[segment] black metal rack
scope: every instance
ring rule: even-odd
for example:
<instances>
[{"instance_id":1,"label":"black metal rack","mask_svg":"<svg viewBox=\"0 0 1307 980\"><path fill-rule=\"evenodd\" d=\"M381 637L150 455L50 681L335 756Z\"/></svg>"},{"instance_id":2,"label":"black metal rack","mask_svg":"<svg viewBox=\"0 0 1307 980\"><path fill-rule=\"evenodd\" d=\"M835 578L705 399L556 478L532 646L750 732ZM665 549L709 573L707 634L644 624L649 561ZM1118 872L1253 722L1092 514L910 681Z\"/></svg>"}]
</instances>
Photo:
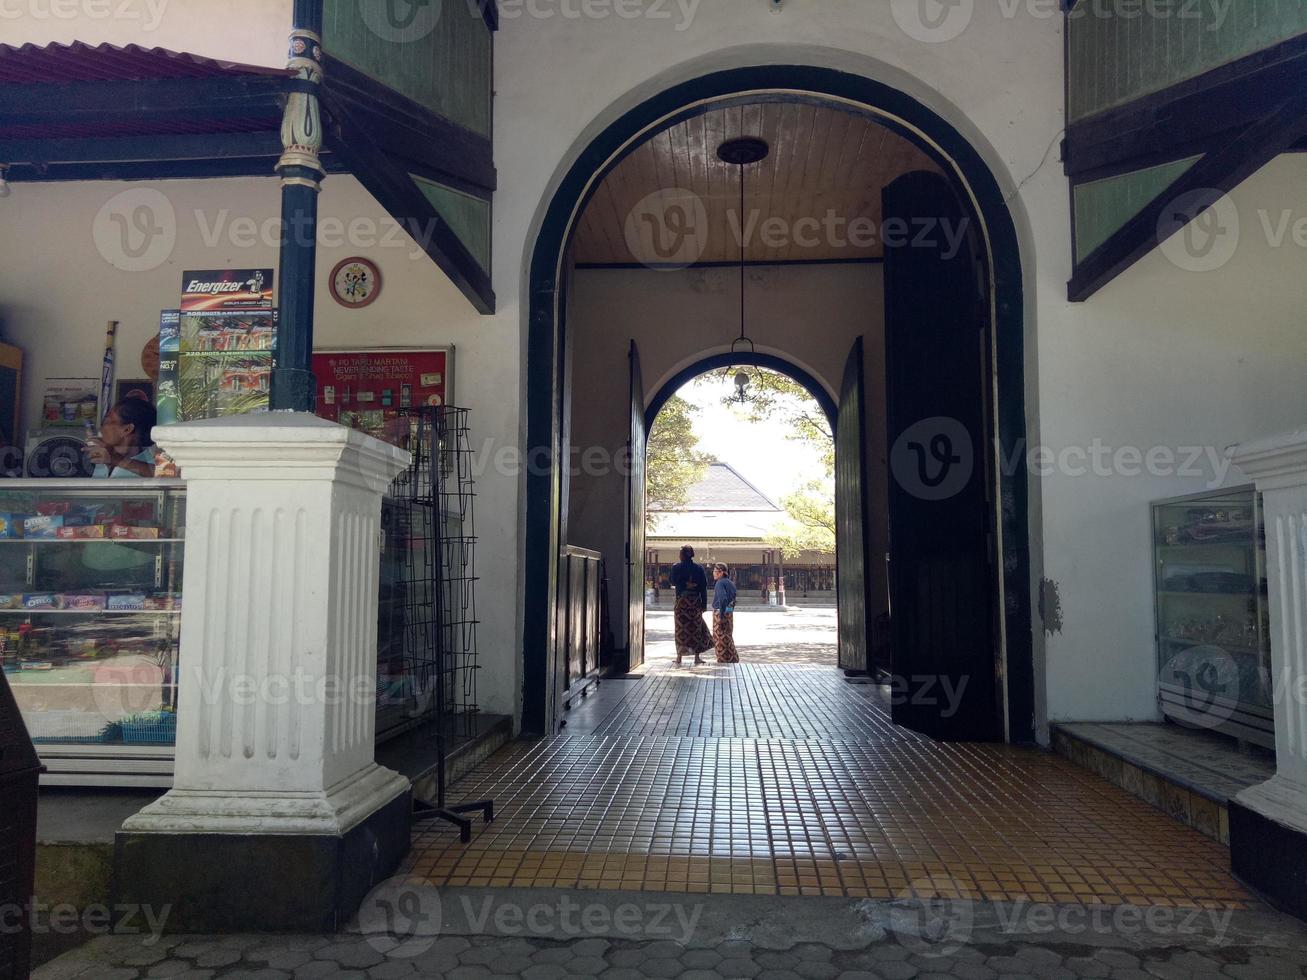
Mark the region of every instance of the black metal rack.
<instances>
[{"instance_id":1,"label":"black metal rack","mask_svg":"<svg viewBox=\"0 0 1307 980\"><path fill-rule=\"evenodd\" d=\"M494 816L493 800L451 805L447 802L447 762L451 741L473 738L477 731L477 633L473 463L467 410L453 407L425 407L407 411L412 464L392 485L389 504L390 538L402 549L394 594L390 598L390 646L403 661L403 672L413 684L422 731L430 734L436 751L436 800L414 799L414 823L440 818L459 827L462 842L470 842L472 822L465 814L481 813L488 824Z\"/></svg>"}]
</instances>

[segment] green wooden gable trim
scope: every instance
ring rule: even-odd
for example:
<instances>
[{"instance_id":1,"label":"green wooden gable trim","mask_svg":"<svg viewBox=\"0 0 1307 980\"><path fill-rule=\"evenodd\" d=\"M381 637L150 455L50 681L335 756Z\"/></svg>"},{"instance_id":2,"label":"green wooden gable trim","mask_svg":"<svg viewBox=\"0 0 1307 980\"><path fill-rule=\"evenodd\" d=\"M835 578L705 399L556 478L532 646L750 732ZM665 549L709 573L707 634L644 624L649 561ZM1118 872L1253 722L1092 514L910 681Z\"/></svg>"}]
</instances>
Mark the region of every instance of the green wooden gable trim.
<instances>
[{"instance_id":1,"label":"green wooden gable trim","mask_svg":"<svg viewBox=\"0 0 1307 980\"><path fill-rule=\"evenodd\" d=\"M1073 189L1075 216L1075 249L1077 262L1081 261L1105 242L1200 159L1199 155L1145 169L1081 184Z\"/></svg>"},{"instance_id":2,"label":"green wooden gable trim","mask_svg":"<svg viewBox=\"0 0 1307 980\"><path fill-rule=\"evenodd\" d=\"M378 0L324 0L324 48L328 54L451 121L485 137L491 136L493 84L493 35L477 6L464 0L430 0L426 3L396 5ZM396 6L405 16L397 17Z\"/></svg>"},{"instance_id":3,"label":"green wooden gable trim","mask_svg":"<svg viewBox=\"0 0 1307 980\"><path fill-rule=\"evenodd\" d=\"M411 178L434 208L480 265L484 272L490 269L491 232L491 203L410 173Z\"/></svg>"},{"instance_id":4,"label":"green wooden gable trim","mask_svg":"<svg viewBox=\"0 0 1307 980\"><path fill-rule=\"evenodd\" d=\"M1307 32L1307 0L1155 0L1133 3L1105 3L1100 0L1079 0L1067 14L1069 80L1068 85L1068 121L1075 121L1163 89Z\"/></svg>"}]
</instances>

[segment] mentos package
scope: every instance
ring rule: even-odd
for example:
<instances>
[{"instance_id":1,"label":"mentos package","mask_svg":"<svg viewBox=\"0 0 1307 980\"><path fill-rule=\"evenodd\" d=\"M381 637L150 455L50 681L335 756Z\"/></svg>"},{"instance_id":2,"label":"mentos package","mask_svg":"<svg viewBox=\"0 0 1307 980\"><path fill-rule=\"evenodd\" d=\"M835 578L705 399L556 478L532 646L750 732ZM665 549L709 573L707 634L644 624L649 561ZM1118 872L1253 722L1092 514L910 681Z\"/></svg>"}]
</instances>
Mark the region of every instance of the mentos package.
<instances>
[{"instance_id":1,"label":"mentos package","mask_svg":"<svg viewBox=\"0 0 1307 980\"><path fill-rule=\"evenodd\" d=\"M146 596L142 593L128 593L124 594L111 595L107 597L107 610L123 610L140 611L145 609Z\"/></svg>"},{"instance_id":2,"label":"mentos package","mask_svg":"<svg viewBox=\"0 0 1307 980\"><path fill-rule=\"evenodd\" d=\"M63 517L56 515L40 515L26 518L24 522L24 537L40 539L57 537L58 529L63 526Z\"/></svg>"}]
</instances>

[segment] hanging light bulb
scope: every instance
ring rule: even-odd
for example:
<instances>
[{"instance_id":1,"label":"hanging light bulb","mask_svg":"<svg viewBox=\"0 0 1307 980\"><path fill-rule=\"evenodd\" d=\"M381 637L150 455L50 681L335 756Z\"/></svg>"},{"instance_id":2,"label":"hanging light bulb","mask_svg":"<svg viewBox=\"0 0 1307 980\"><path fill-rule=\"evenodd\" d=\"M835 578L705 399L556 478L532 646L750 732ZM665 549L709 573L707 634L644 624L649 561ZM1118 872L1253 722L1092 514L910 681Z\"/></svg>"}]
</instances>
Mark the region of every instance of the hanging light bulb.
<instances>
[{"instance_id":1,"label":"hanging light bulb","mask_svg":"<svg viewBox=\"0 0 1307 980\"><path fill-rule=\"evenodd\" d=\"M10 196L11 190L10 186L6 179L10 165L0 164L0 198L6 198Z\"/></svg>"},{"instance_id":2,"label":"hanging light bulb","mask_svg":"<svg viewBox=\"0 0 1307 980\"><path fill-rule=\"evenodd\" d=\"M740 210L738 226L741 230L748 225L745 216L745 188L746 168L763 160L769 155L769 145L763 140L752 137L741 137L727 141L719 146L717 153L720 160L739 169ZM742 353L743 346L747 344L751 355L756 353L755 345L747 334L747 318L745 296L747 257L745 239L740 234L740 334L731 345L731 355ZM751 380L746 370L740 369L734 377L736 392L733 400L744 406L748 399L747 390Z\"/></svg>"},{"instance_id":3,"label":"hanging light bulb","mask_svg":"<svg viewBox=\"0 0 1307 980\"><path fill-rule=\"evenodd\" d=\"M751 381L749 376L746 371L742 370L734 376L734 383L736 387L736 391L735 400L740 404L745 404L747 400L747 388Z\"/></svg>"}]
</instances>

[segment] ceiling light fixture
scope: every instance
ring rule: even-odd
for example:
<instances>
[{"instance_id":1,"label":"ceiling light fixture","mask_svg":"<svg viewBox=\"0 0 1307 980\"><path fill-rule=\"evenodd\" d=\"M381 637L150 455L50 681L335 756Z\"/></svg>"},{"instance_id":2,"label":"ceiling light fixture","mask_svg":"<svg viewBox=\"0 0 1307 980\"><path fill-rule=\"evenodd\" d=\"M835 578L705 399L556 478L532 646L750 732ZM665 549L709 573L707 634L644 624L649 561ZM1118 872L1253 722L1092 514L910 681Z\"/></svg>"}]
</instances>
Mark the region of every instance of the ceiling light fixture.
<instances>
[{"instance_id":1,"label":"ceiling light fixture","mask_svg":"<svg viewBox=\"0 0 1307 980\"><path fill-rule=\"evenodd\" d=\"M745 287L747 259L744 229L751 226L745 217L745 184L747 167L759 163L769 155L770 147L764 140L754 137L741 137L724 142L718 147L717 155L720 160L739 169L739 186L740 204L738 228L740 251L740 335L731 344L731 355L739 354L747 343L750 355L756 353L755 343L746 335L747 320ZM743 368L735 374L734 381L737 390L733 400L744 405L748 399L747 390L751 380L748 373Z\"/></svg>"}]
</instances>

